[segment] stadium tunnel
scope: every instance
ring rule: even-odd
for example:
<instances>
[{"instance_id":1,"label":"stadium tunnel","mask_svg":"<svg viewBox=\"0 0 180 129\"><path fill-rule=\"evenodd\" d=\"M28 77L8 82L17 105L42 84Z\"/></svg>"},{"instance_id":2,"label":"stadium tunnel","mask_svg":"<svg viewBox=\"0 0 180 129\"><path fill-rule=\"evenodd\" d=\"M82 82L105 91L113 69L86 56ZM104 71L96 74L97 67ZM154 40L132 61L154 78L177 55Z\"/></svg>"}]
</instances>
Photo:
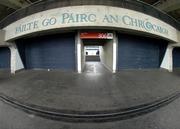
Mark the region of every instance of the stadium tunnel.
<instances>
[{"instance_id":1,"label":"stadium tunnel","mask_svg":"<svg viewBox=\"0 0 180 129\"><path fill-rule=\"evenodd\" d=\"M52 70L65 70L76 71L79 73L83 72L85 66L86 58L91 58L86 55L85 50L85 46L99 46L99 56L97 56L103 66L104 66L110 71L114 73L121 70L130 69L158 69L162 68L170 71L179 66L179 48L172 49L174 47L179 46L180 40L180 33L179 31L180 25L169 16L153 8L149 8L149 6L138 2L126 2L126 4L120 0L118 2L114 0L110 2L95 1L89 2L85 0L82 2L73 0L69 3L56 0L52 2L47 1L38 3L38 5L34 4L26 8L24 8L9 16L2 21L0 23L1 30L0 45L4 44L8 47L0 47L0 58L1 56L0 68L4 69L9 68L12 74L19 70L23 69L27 70L31 69L35 70L39 69ZM45 8L42 8L46 5L50 5ZM144 10L150 10L145 12ZM123 12L120 14L117 12Z\"/></svg>"}]
</instances>

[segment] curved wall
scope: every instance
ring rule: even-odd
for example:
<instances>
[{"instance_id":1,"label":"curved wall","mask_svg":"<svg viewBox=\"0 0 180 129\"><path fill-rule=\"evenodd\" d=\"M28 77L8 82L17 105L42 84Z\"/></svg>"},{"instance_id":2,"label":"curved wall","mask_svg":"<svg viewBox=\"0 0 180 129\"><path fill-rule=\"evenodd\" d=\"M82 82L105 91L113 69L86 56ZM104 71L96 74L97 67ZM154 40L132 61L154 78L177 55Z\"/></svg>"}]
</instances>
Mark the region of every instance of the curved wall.
<instances>
[{"instance_id":1,"label":"curved wall","mask_svg":"<svg viewBox=\"0 0 180 129\"><path fill-rule=\"evenodd\" d=\"M1 21L0 22L0 27L1 29L10 24L18 20L30 15L40 12L56 8L58 8L70 6L74 6L91 5L101 5L117 7L124 8L140 12L144 13L151 16L159 19L171 25L179 30L180 30L180 24L178 24L178 21L177 21L170 16L165 13L146 3L142 2L138 0L98 0L46 0L42 1L36 2L25 8L22 8L18 10Z\"/></svg>"},{"instance_id":2,"label":"curved wall","mask_svg":"<svg viewBox=\"0 0 180 129\"><path fill-rule=\"evenodd\" d=\"M118 30L129 30L134 31L141 32L141 34L145 33L151 35L155 35L168 40L175 42L179 42L178 36L179 32L178 30L170 25L154 17L135 11L127 9L115 7L108 6L94 5L84 5L80 6L75 6L58 8L36 13L18 20L4 28L6 32L5 39L7 41L19 38L22 36L30 35L34 33L46 31L60 29L58 30L70 29L93 28L107 29Z\"/></svg>"}]
</instances>

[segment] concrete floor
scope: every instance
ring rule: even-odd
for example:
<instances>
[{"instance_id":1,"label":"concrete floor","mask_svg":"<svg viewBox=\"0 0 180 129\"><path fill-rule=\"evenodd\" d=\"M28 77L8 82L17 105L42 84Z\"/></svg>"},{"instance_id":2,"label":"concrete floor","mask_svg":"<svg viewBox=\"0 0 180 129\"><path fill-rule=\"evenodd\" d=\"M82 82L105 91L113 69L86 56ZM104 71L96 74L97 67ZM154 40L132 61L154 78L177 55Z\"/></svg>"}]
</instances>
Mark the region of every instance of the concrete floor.
<instances>
[{"instance_id":1,"label":"concrete floor","mask_svg":"<svg viewBox=\"0 0 180 129\"><path fill-rule=\"evenodd\" d=\"M141 116L126 120L109 122L97 123L73 123L58 121L51 120L36 116L31 114L25 113L20 110L19 110L1 102L0 103L0 129L179 129L180 127L180 121L179 123L180 117L180 99L178 99L172 103L153 112Z\"/></svg>"},{"instance_id":2,"label":"concrete floor","mask_svg":"<svg viewBox=\"0 0 180 129\"><path fill-rule=\"evenodd\" d=\"M18 73L14 76L6 76L1 75L0 80L0 92L6 95L14 98L18 100L26 103L48 107L52 108L68 110L85 111L95 111L110 110L127 108L146 103L151 102L164 97L173 93L180 90L180 78L179 80L180 75L176 73L170 73L166 71L160 70L126 70L113 74L99 63L98 62L94 63L89 62L86 67L84 73L78 74L74 72L60 71L49 71L41 70L37 71L33 70L26 71L22 71Z\"/></svg>"},{"instance_id":3,"label":"concrete floor","mask_svg":"<svg viewBox=\"0 0 180 129\"><path fill-rule=\"evenodd\" d=\"M175 72L171 73L161 70L124 70L117 73L113 74L99 63L88 62L83 74L78 74L74 72L60 71L51 71L49 72L44 70L38 71L31 70L29 71L22 71L13 76L6 71L0 71L0 92L19 100L22 101L43 106L61 109L86 110L107 110L121 108L125 108L153 101L159 98L163 97L180 90L179 83L180 85L180 70L176 70ZM94 123L75 123L52 120L26 113L20 110L0 101L0 129L86 129L157 129L179 129L180 125L179 121L180 115L180 99L177 100L164 107L150 113L130 119L110 122Z\"/></svg>"},{"instance_id":4,"label":"concrete floor","mask_svg":"<svg viewBox=\"0 0 180 129\"><path fill-rule=\"evenodd\" d=\"M98 62L93 62L89 61L91 62L86 62L85 68L84 68L83 72L87 74L94 74L95 77L96 75L97 74L111 74L111 71L109 70L105 67L104 66L102 63L97 61Z\"/></svg>"}]
</instances>

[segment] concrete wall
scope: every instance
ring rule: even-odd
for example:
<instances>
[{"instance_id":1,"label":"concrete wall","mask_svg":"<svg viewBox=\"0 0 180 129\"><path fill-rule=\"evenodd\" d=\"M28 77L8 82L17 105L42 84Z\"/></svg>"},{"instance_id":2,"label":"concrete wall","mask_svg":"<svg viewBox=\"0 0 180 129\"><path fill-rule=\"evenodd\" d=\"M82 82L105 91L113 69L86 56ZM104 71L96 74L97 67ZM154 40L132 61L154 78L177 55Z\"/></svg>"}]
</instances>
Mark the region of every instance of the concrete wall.
<instances>
[{"instance_id":1,"label":"concrete wall","mask_svg":"<svg viewBox=\"0 0 180 129\"><path fill-rule=\"evenodd\" d=\"M162 63L160 67L164 69L166 69L170 72L174 71L173 70L173 55L172 54L173 50L173 46L169 45L166 50L166 52L163 59Z\"/></svg>"},{"instance_id":2,"label":"concrete wall","mask_svg":"<svg viewBox=\"0 0 180 129\"><path fill-rule=\"evenodd\" d=\"M84 70L85 64L85 50L84 45L81 41L81 66L82 72Z\"/></svg>"},{"instance_id":3,"label":"concrete wall","mask_svg":"<svg viewBox=\"0 0 180 129\"><path fill-rule=\"evenodd\" d=\"M113 40L109 40L104 44L105 45L101 47L100 50L100 55L101 61L104 65L104 66L110 70L111 71L113 71Z\"/></svg>"},{"instance_id":4,"label":"concrete wall","mask_svg":"<svg viewBox=\"0 0 180 129\"><path fill-rule=\"evenodd\" d=\"M155 5L157 8L166 12L171 12L176 10L179 9L180 5L180 1L178 0L165 0L161 2L160 0L159 3L156 5Z\"/></svg>"},{"instance_id":5,"label":"concrete wall","mask_svg":"<svg viewBox=\"0 0 180 129\"><path fill-rule=\"evenodd\" d=\"M48 30L67 29L72 29L89 27L97 29L97 27L102 28L106 27L115 30L123 29L124 31L127 30L134 32L139 32L147 34L151 36L155 35L162 38L168 39L174 42L180 42L177 35L179 31L175 28L161 20L143 13L127 9L109 6L91 5L84 5L82 6L75 6L52 9L37 13L33 14L18 20L7 26L3 28L6 32L5 39L6 41L10 41L16 38L20 38L22 36L30 35L34 33L42 33L43 31L47 32Z\"/></svg>"},{"instance_id":6,"label":"concrete wall","mask_svg":"<svg viewBox=\"0 0 180 129\"><path fill-rule=\"evenodd\" d=\"M24 67L24 66L21 58L18 50L16 45L14 44L16 43L12 43L10 47L9 46L11 53L11 67L10 65L11 69L11 73L13 73L13 74L17 71L25 68Z\"/></svg>"},{"instance_id":7,"label":"concrete wall","mask_svg":"<svg viewBox=\"0 0 180 129\"><path fill-rule=\"evenodd\" d=\"M5 33L5 31L4 30L0 30L0 45L4 43Z\"/></svg>"},{"instance_id":8,"label":"concrete wall","mask_svg":"<svg viewBox=\"0 0 180 129\"><path fill-rule=\"evenodd\" d=\"M8 46L8 44L9 43L5 42L5 31L4 30L0 30L0 46Z\"/></svg>"},{"instance_id":9,"label":"concrete wall","mask_svg":"<svg viewBox=\"0 0 180 129\"><path fill-rule=\"evenodd\" d=\"M24 69L24 66L22 60L18 51L17 49L16 51L16 71L19 70Z\"/></svg>"}]
</instances>

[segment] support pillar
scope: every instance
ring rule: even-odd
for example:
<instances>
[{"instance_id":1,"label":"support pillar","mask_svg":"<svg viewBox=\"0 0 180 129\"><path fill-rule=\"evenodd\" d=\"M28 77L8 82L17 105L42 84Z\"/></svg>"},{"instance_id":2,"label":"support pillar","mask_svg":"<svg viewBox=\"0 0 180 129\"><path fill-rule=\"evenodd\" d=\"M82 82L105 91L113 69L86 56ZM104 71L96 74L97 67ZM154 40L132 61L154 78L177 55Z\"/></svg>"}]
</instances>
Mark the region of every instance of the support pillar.
<instances>
[{"instance_id":1,"label":"support pillar","mask_svg":"<svg viewBox=\"0 0 180 129\"><path fill-rule=\"evenodd\" d=\"M117 52L118 48L117 50L118 44L118 39L115 31L113 34L113 71L111 72L116 73L117 69Z\"/></svg>"},{"instance_id":2,"label":"support pillar","mask_svg":"<svg viewBox=\"0 0 180 129\"><path fill-rule=\"evenodd\" d=\"M80 73L82 72L81 59L81 51L82 47L81 49L82 46L80 36L80 32L78 32L76 36L76 55L77 59L76 57L77 61L77 72Z\"/></svg>"},{"instance_id":3,"label":"support pillar","mask_svg":"<svg viewBox=\"0 0 180 129\"><path fill-rule=\"evenodd\" d=\"M19 70L23 69L24 67L23 63L20 57L17 47L15 43L13 43L9 46L11 54L11 55L10 59L11 57L10 62L11 62L10 65L11 74L15 74L16 71Z\"/></svg>"},{"instance_id":4,"label":"support pillar","mask_svg":"<svg viewBox=\"0 0 180 129\"><path fill-rule=\"evenodd\" d=\"M166 52L160 67L166 69L170 72L174 71L173 70L173 49L174 47L170 45L169 44L166 50Z\"/></svg>"}]
</instances>

